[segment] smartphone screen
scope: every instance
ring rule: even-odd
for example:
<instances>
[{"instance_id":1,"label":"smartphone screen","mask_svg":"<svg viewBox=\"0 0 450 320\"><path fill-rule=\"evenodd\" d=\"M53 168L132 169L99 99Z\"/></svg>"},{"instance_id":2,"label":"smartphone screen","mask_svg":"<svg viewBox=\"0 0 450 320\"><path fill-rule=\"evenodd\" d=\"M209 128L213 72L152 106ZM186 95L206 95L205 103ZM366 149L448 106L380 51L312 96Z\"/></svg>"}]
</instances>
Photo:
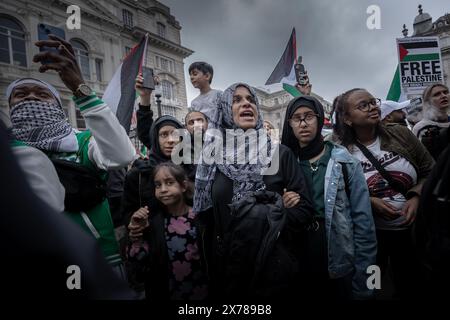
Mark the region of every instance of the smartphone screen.
<instances>
[{"instance_id":1,"label":"smartphone screen","mask_svg":"<svg viewBox=\"0 0 450 320\"><path fill-rule=\"evenodd\" d=\"M38 40L49 40L49 39L48 35L51 34L55 35L65 40L65 33L64 29L56 27L41 23L39 23L38 26ZM58 52L57 48L49 47L40 47L40 52L51 51ZM42 61L42 63L48 63L52 61Z\"/></svg>"},{"instance_id":2,"label":"smartphone screen","mask_svg":"<svg viewBox=\"0 0 450 320\"><path fill-rule=\"evenodd\" d=\"M307 83L305 76L305 68L303 64L299 63L298 63L296 64L295 65L295 73L297 82L301 85L303 85Z\"/></svg>"},{"instance_id":3,"label":"smartphone screen","mask_svg":"<svg viewBox=\"0 0 450 320\"><path fill-rule=\"evenodd\" d=\"M146 67L142 67L142 72L144 80L143 81L143 87L147 89L151 89L153 90L155 89L154 78L153 69L151 68Z\"/></svg>"}]
</instances>

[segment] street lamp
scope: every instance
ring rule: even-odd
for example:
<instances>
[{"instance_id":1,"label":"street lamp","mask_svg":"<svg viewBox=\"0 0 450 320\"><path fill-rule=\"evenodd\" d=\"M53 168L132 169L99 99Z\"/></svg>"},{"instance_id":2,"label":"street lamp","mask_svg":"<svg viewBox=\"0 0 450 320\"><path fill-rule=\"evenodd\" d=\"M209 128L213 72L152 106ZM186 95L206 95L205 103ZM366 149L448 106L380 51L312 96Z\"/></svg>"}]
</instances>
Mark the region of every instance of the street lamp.
<instances>
[{"instance_id":1,"label":"street lamp","mask_svg":"<svg viewBox=\"0 0 450 320\"><path fill-rule=\"evenodd\" d=\"M155 94L157 106L158 116L159 118L161 115L161 98L162 94L161 91L161 87L160 85L156 85L155 88Z\"/></svg>"}]
</instances>

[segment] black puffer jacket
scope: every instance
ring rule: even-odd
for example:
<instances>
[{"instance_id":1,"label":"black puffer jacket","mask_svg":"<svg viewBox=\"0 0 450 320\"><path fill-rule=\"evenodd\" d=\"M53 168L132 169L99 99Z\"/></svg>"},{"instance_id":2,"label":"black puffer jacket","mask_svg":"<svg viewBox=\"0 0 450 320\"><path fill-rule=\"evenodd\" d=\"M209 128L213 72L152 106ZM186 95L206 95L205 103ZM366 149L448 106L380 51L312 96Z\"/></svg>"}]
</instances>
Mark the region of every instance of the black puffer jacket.
<instances>
[{"instance_id":1,"label":"black puffer jacket","mask_svg":"<svg viewBox=\"0 0 450 320\"><path fill-rule=\"evenodd\" d=\"M280 235L286 222L286 216L283 211L282 197L274 192L264 190L252 193L247 197L230 205L232 218L230 225L230 232L225 236L224 269L227 296L258 297L276 297L288 292L298 273L298 262L293 253Z\"/></svg>"}]
</instances>

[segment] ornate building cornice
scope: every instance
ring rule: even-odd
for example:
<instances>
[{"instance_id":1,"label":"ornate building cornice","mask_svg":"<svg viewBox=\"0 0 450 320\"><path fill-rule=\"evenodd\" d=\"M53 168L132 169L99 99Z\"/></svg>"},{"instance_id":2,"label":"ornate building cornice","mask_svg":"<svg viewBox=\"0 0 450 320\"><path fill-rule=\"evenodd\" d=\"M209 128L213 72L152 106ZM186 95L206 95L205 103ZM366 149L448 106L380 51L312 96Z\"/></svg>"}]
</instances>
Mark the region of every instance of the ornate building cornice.
<instances>
[{"instance_id":1,"label":"ornate building cornice","mask_svg":"<svg viewBox=\"0 0 450 320\"><path fill-rule=\"evenodd\" d=\"M133 27L131 31L135 38L139 39L147 33L149 34L149 43L172 52L176 54L180 55L185 58L191 55L194 51L171 41L161 37L153 33L147 31L139 27Z\"/></svg>"}]
</instances>

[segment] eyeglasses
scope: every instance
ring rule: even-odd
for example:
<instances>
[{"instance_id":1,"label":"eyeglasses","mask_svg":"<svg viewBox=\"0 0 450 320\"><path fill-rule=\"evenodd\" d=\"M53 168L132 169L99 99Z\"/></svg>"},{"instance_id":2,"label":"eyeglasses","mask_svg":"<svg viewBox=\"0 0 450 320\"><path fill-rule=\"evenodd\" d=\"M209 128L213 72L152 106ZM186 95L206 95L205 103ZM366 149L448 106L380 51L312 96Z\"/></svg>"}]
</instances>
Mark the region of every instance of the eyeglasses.
<instances>
[{"instance_id":1,"label":"eyeglasses","mask_svg":"<svg viewBox=\"0 0 450 320\"><path fill-rule=\"evenodd\" d=\"M296 127L300 126L302 121L304 121L306 125L310 125L314 123L315 118L318 117L318 114L314 114L310 113L302 117L296 117L289 119L289 123L291 126L292 127Z\"/></svg>"},{"instance_id":2,"label":"eyeglasses","mask_svg":"<svg viewBox=\"0 0 450 320\"><path fill-rule=\"evenodd\" d=\"M381 99L377 98L375 98L365 102L363 102L356 106L357 109L363 112L367 112L370 110L370 106L378 107L378 109L381 105Z\"/></svg>"}]
</instances>

